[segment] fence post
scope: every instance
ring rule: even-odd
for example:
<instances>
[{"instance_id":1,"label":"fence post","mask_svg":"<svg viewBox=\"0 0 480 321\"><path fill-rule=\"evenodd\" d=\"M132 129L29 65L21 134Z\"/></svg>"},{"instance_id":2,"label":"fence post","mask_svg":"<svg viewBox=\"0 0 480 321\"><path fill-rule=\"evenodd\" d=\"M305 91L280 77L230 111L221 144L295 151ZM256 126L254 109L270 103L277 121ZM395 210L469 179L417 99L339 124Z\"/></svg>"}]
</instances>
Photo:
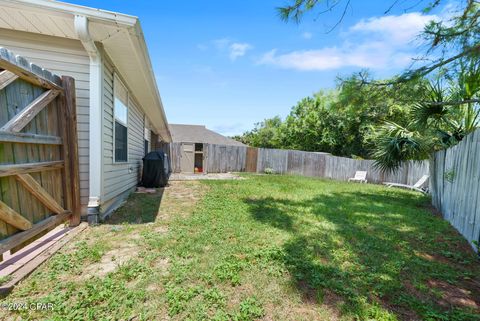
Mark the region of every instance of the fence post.
<instances>
[{"instance_id":1,"label":"fence post","mask_svg":"<svg viewBox=\"0 0 480 321\"><path fill-rule=\"evenodd\" d=\"M70 226L75 226L80 223L81 207L80 201L79 170L78 144L77 129L76 101L75 86L75 82L74 78L67 76L62 76L62 85L64 89L64 104L66 120L65 121L67 136L65 137L68 150L68 158L64 161L69 163L69 167L70 183L69 190L71 197L71 209L72 213L70 221Z\"/></svg>"}]
</instances>

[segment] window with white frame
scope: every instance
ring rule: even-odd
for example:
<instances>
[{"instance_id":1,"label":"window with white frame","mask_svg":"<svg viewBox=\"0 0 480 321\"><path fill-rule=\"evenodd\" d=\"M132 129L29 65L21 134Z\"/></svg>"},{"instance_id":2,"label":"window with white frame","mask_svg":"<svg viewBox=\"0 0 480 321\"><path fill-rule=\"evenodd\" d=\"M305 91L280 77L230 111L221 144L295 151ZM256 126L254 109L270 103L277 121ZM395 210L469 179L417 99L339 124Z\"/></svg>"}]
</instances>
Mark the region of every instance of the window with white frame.
<instances>
[{"instance_id":1,"label":"window with white frame","mask_svg":"<svg viewBox=\"0 0 480 321\"><path fill-rule=\"evenodd\" d=\"M145 120L144 137L144 151L145 155L148 154L148 153L150 149L150 131L147 127L147 121L149 120Z\"/></svg>"},{"instance_id":2,"label":"window with white frame","mask_svg":"<svg viewBox=\"0 0 480 321\"><path fill-rule=\"evenodd\" d=\"M127 162L128 158L128 106L128 92L126 88L117 77L115 77L114 84L114 121L115 125L114 132L114 162Z\"/></svg>"}]
</instances>

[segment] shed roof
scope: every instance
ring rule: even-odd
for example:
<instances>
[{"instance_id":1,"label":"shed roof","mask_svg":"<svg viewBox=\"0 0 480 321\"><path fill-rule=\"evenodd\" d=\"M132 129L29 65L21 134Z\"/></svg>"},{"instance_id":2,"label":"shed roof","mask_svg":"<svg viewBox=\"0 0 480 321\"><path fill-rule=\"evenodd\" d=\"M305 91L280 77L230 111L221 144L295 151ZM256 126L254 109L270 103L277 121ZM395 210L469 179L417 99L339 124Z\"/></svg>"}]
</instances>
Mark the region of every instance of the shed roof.
<instances>
[{"instance_id":1,"label":"shed roof","mask_svg":"<svg viewBox=\"0 0 480 321\"><path fill-rule=\"evenodd\" d=\"M0 28L10 29L59 37L78 40L74 25L74 19L76 15L87 17L89 22L89 30L94 41L102 44L104 49L110 57L132 91L134 96L144 109L158 133L166 142L170 141L170 135L166 118L141 26L138 17L57 1L47 0L0 0Z\"/></svg>"},{"instance_id":2,"label":"shed roof","mask_svg":"<svg viewBox=\"0 0 480 321\"><path fill-rule=\"evenodd\" d=\"M205 143L212 144L225 145L242 146L246 146L246 145L208 129L203 125L170 124L169 126L172 137L172 142Z\"/></svg>"}]
</instances>

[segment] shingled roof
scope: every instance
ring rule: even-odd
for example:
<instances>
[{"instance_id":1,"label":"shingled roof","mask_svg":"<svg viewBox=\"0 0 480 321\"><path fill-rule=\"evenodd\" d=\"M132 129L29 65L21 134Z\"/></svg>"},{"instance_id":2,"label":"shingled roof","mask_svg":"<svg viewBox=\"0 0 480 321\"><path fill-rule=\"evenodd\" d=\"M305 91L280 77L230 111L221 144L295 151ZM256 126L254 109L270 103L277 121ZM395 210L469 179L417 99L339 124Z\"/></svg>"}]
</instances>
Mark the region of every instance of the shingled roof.
<instances>
[{"instance_id":1,"label":"shingled roof","mask_svg":"<svg viewBox=\"0 0 480 321\"><path fill-rule=\"evenodd\" d=\"M196 125L174 124L169 124L170 133L171 133L173 142L203 143L223 145L246 146L246 145L208 129L203 125Z\"/></svg>"}]
</instances>

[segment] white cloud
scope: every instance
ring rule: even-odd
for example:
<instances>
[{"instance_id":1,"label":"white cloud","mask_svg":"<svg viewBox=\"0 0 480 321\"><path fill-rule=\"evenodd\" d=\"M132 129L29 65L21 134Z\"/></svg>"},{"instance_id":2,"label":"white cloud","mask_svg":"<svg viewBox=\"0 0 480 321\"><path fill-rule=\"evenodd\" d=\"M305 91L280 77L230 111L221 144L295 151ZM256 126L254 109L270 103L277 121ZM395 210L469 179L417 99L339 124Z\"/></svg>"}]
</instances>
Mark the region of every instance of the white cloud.
<instances>
[{"instance_id":1,"label":"white cloud","mask_svg":"<svg viewBox=\"0 0 480 321\"><path fill-rule=\"evenodd\" d=\"M424 15L416 12L414 13L409 13L398 16L388 15L390 16L376 17L362 20L349 29L353 32L359 32L374 33L385 38L386 40L404 43L412 41L423 29L428 22L438 18L434 15Z\"/></svg>"},{"instance_id":2,"label":"white cloud","mask_svg":"<svg viewBox=\"0 0 480 321\"><path fill-rule=\"evenodd\" d=\"M247 52L249 50L253 49L253 46L248 43L242 42L235 42L229 38L222 38L211 41L216 49L221 52L227 53L230 59L234 61L238 58L244 56Z\"/></svg>"},{"instance_id":3,"label":"white cloud","mask_svg":"<svg viewBox=\"0 0 480 321\"><path fill-rule=\"evenodd\" d=\"M290 53L277 55L277 49L274 49L264 55L259 62L261 64L269 64L276 65L280 67L288 69L307 70L318 70L335 69L339 67L343 64L342 59L337 48L327 48L316 50L295 51Z\"/></svg>"},{"instance_id":4,"label":"white cloud","mask_svg":"<svg viewBox=\"0 0 480 321\"><path fill-rule=\"evenodd\" d=\"M241 57L245 55L247 51L253 48L250 44L246 43L232 43L229 47L229 52L230 50L229 56L232 61L236 60L239 57Z\"/></svg>"},{"instance_id":5,"label":"white cloud","mask_svg":"<svg viewBox=\"0 0 480 321\"><path fill-rule=\"evenodd\" d=\"M303 32L301 36L303 37L301 38L307 39L307 40L312 38L313 36L314 35L310 32Z\"/></svg>"},{"instance_id":6,"label":"white cloud","mask_svg":"<svg viewBox=\"0 0 480 321\"><path fill-rule=\"evenodd\" d=\"M423 15L419 13L410 13L397 16L392 15L361 20L350 28L340 45L308 50L301 50L284 53L280 53L275 49L265 53L257 63L277 66L281 68L305 71L313 70L317 71L337 69L347 67L369 68L374 69L402 68L408 65L415 54L412 49L415 38L422 30L426 23L437 18L433 15Z\"/></svg>"}]
</instances>

